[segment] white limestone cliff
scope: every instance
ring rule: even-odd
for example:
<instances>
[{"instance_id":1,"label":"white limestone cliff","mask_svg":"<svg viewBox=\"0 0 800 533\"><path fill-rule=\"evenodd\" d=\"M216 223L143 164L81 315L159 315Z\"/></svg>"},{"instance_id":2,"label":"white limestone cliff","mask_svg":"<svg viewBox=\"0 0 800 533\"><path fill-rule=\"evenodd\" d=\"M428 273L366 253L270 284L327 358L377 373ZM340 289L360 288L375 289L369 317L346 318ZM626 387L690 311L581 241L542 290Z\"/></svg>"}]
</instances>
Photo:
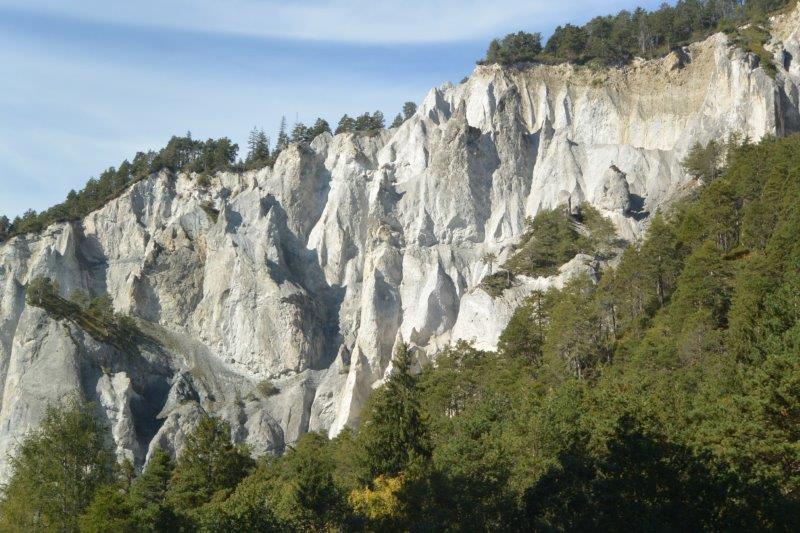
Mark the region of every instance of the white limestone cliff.
<instances>
[{"instance_id":1,"label":"white limestone cliff","mask_svg":"<svg viewBox=\"0 0 800 533\"><path fill-rule=\"evenodd\" d=\"M525 218L543 209L589 201L615 222L621 237L634 241L646 227L647 215L692 185L679 164L692 144L739 133L754 139L799 131L800 8L775 22L771 47L779 71L773 79L753 56L730 46L722 33L665 58L612 69L538 65L520 69L480 66L464 83L432 89L414 116L398 128L373 135L323 134L308 147L292 146L281 154L273 169L219 175L206 190L190 176L161 173L147 178L80 222L53 225L39 234L16 237L0 245L0 456L5 457L22 435L37 424L47 404L73 392L95 402L120 455L140 465L157 445L176 453L203 411L228 419L237 440L248 442L256 453L277 453L308 430L335 433L357 421L367 395L389 373L392 350L399 341L410 342L423 362L431 359L444 344L459 339L473 340L480 348L493 349L516 304L533 289L559 284L578 273L595 274L594 258L577 256L554 278L527 279L494 300L477 285L491 269L482 259L489 252L504 260L523 230ZM38 274L55 279L64 295L77 288L94 295L108 292L117 310L137 317L148 340L126 351L96 341L77 327L25 304L25 285ZM280 393L263 395L257 384L269 379ZM210 204L220 213L215 220L203 206Z\"/></svg>"}]
</instances>

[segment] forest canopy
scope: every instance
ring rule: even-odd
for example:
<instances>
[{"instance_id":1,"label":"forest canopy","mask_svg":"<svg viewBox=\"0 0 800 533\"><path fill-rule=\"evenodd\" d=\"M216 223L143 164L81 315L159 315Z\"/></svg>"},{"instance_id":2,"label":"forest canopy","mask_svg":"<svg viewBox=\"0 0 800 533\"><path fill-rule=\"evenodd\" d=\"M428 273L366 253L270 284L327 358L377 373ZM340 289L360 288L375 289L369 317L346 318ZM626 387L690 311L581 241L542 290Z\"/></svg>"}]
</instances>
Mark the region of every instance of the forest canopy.
<instances>
[{"instance_id":1,"label":"forest canopy","mask_svg":"<svg viewBox=\"0 0 800 533\"><path fill-rule=\"evenodd\" d=\"M674 48L702 39L718 31L730 31L749 22L764 24L768 13L792 4L795 0L679 0L673 5L664 3L656 10L650 12L640 7L632 11L623 10L615 15L595 17L582 26L568 24L557 27L543 46L540 34L521 31L490 42L485 58L478 63L510 65L528 62L553 63L571 62L580 63L597 62L604 65L622 65L637 56L648 58L664 55ZM761 43L753 43L754 48Z\"/></svg>"}]
</instances>

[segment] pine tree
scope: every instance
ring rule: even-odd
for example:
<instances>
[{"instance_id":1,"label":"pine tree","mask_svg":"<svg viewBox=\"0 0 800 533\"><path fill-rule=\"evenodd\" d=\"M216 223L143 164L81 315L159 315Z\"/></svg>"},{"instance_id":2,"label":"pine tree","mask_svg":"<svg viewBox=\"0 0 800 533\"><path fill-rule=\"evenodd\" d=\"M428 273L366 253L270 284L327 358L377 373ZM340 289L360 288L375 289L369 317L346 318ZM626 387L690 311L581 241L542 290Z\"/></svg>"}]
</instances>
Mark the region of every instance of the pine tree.
<instances>
[{"instance_id":1,"label":"pine tree","mask_svg":"<svg viewBox=\"0 0 800 533\"><path fill-rule=\"evenodd\" d=\"M687 157L683 160L682 164L687 173L694 177L703 180L706 184L714 181L718 176L724 160L724 151L720 145L715 141L711 140L705 146L695 143L691 148Z\"/></svg>"},{"instance_id":2,"label":"pine tree","mask_svg":"<svg viewBox=\"0 0 800 533\"><path fill-rule=\"evenodd\" d=\"M321 118L317 118L314 124L310 129L310 138L313 140L318 136L324 133L331 133L331 128L327 121Z\"/></svg>"},{"instance_id":3,"label":"pine tree","mask_svg":"<svg viewBox=\"0 0 800 533\"><path fill-rule=\"evenodd\" d=\"M281 120L276 143L275 150L273 157L277 157L277 153L285 149L288 145L290 140L288 135L286 131L287 126L285 116L282 116Z\"/></svg>"},{"instance_id":4,"label":"pine tree","mask_svg":"<svg viewBox=\"0 0 800 533\"><path fill-rule=\"evenodd\" d=\"M385 120L384 116L382 112L378 110L373 113L371 117L370 125L369 130L379 130L385 128Z\"/></svg>"},{"instance_id":5,"label":"pine tree","mask_svg":"<svg viewBox=\"0 0 800 533\"><path fill-rule=\"evenodd\" d=\"M515 311L506 327L500 336L498 343L498 351L506 357L521 357L532 363L538 362L542 356L549 310L548 298L546 293L537 290L527 297Z\"/></svg>"},{"instance_id":6,"label":"pine tree","mask_svg":"<svg viewBox=\"0 0 800 533\"><path fill-rule=\"evenodd\" d=\"M97 492L91 503L79 520L79 524L81 533L106 533L112 531L126 532L140 530L136 528L136 523L132 515L130 504L127 497L117 484L102 486Z\"/></svg>"},{"instance_id":7,"label":"pine tree","mask_svg":"<svg viewBox=\"0 0 800 533\"><path fill-rule=\"evenodd\" d=\"M399 113L398 113L394 119L391 125L391 128L396 128L401 126L404 122L403 116Z\"/></svg>"},{"instance_id":8,"label":"pine tree","mask_svg":"<svg viewBox=\"0 0 800 533\"><path fill-rule=\"evenodd\" d=\"M291 135L291 141L296 143L307 144L314 140L308 127L302 123L299 122L294 125Z\"/></svg>"},{"instance_id":9,"label":"pine tree","mask_svg":"<svg viewBox=\"0 0 800 533\"><path fill-rule=\"evenodd\" d=\"M233 444L231 440L229 423L210 416L206 416L201 419L193 433L187 439L184 450L178 459L167 495L167 499L177 510L186 511L196 508L210 501L218 491L232 488L248 474L254 463L247 450Z\"/></svg>"},{"instance_id":10,"label":"pine tree","mask_svg":"<svg viewBox=\"0 0 800 533\"><path fill-rule=\"evenodd\" d=\"M402 110L404 120L408 120L410 118L416 113L417 107L416 103L409 101L404 103Z\"/></svg>"},{"instance_id":11,"label":"pine tree","mask_svg":"<svg viewBox=\"0 0 800 533\"><path fill-rule=\"evenodd\" d=\"M374 392L358 435L360 447L359 460L362 480L370 483L379 476L395 477L410 467L428 459L430 455L430 441L426 424L420 411L417 379L412 373L412 355L407 345L399 344L393 360L391 377L383 388Z\"/></svg>"},{"instance_id":12,"label":"pine tree","mask_svg":"<svg viewBox=\"0 0 800 533\"><path fill-rule=\"evenodd\" d=\"M502 51L499 40L494 38L490 43L486 53L486 56L482 63L491 65L492 64L497 64L503 62Z\"/></svg>"},{"instance_id":13,"label":"pine tree","mask_svg":"<svg viewBox=\"0 0 800 533\"><path fill-rule=\"evenodd\" d=\"M10 222L7 216L3 215L0 218L0 240L4 240L7 238L11 228L10 226Z\"/></svg>"},{"instance_id":14,"label":"pine tree","mask_svg":"<svg viewBox=\"0 0 800 533\"><path fill-rule=\"evenodd\" d=\"M351 117L345 113L340 120L335 131L336 135L343 133L350 133L356 131L355 125L355 120Z\"/></svg>"},{"instance_id":15,"label":"pine tree","mask_svg":"<svg viewBox=\"0 0 800 533\"><path fill-rule=\"evenodd\" d=\"M364 113L356 117L354 124L354 131L363 132L371 130L373 125L372 116L368 113Z\"/></svg>"},{"instance_id":16,"label":"pine tree","mask_svg":"<svg viewBox=\"0 0 800 533\"><path fill-rule=\"evenodd\" d=\"M171 457L163 449L158 448L153 454L142 473L132 484L129 493L129 504L138 527L146 531L169 530L168 524L177 524L177 519L174 511L165 501L171 477L175 468L175 464Z\"/></svg>"},{"instance_id":17,"label":"pine tree","mask_svg":"<svg viewBox=\"0 0 800 533\"><path fill-rule=\"evenodd\" d=\"M250 133L248 141L248 153L245 162L246 169L254 169L261 168L269 163L270 158L269 147L269 140L263 130L254 128Z\"/></svg>"}]
</instances>

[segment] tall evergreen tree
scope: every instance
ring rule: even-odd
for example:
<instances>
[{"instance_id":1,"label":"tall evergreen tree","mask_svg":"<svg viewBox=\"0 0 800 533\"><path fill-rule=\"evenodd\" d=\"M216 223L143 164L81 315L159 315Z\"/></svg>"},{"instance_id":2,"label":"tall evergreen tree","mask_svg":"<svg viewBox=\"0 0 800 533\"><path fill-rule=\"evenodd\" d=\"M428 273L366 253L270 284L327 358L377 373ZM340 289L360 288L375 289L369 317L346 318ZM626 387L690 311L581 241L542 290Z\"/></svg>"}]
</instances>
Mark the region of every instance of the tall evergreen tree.
<instances>
[{"instance_id":1,"label":"tall evergreen tree","mask_svg":"<svg viewBox=\"0 0 800 533\"><path fill-rule=\"evenodd\" d=\"M356 125L355 120L351 117L345 113L340 120L334 134L349 133L356 131Z\"/></svg>"},{"instance_id":2,"label":"tall evergreen tree","mask_svg":"<svg viewBox=\"0 0 800 533\"><path fill-rule=\"evenodd\" d=\"M404 120L407 120L412 117L415 113L417 109L417 104L411 101L408 101L404 103L402 110Z\"/></svg>"},{"instance_id":3,"label":"tall evergreen tree","mask_svg":"<svg viewBox=\"0 0 800 533\"><path fill-rule=\"evenodd\" d=\"M288 134L286 130L287 126L285 117L284 115L281 119L275 148L275 152L273 155L275 158L277 153L285 149L288 145L290 140Z\"/></svg>"},{"instance_id":4,"label":"tall evergreen tree","mask_svg":"<svg viewBox=\"0 0 800 533\"><path fill-rule=\"evenodd\" d=\"M404 122L403 116L399 113L398 113L393 120L392 125L391 123L391 128L396 128L401 126Z\"/></svg>"},{"instance_id":5,"label":"tall evergreen tree","mask_svg":"<svg viewBox=\"0 0 800 533\"><path fill-rule=\"evenodd\" d=\"M310 143L313 139L310 129L302 123L299 122L294 125L291 135L291 141L297 143L306 144Z\"/></svg>"},{"instance_id":6,"label":"tall evergreen tree","mask_svg":"<svg viewBox=\"0 0 800 533\"><path fill-rule=\"evenodd\" d=\"M248 153L245 162L246 168L251 169L260 168L268 164L270 155L269 150L269 140L263 130L255 128L249 133L248 144Z\"/></svg>"},{"instance_id":7,"label":"tall evergreen tree","mask_svg":"<svg viewBox=\"0 0 800 533\"><path fill-rule=\"evenodd\" d=\"M254 464L246 449L232 443L229 423L210 416L206 416L201 419L193 433L187 439L184 450L178 459L167 494L167 498L177 510L189 511L209 502L218 491L234 488L248 473Z\"/></svg>"},{"instance_id":8,"label":"tall evergreen tree","mask_svg":"<svg viewBox=\"0 0 800 533\"><path fill-rule=\"evenodd\" d=\"M5 240L10 232L10 222L7 216L3 215L0 218L0 240Z\"/></svg>"},{"instance_id":9,"label":"tall evergreen tree","mask_svg":"<svg viewBox=\"0 0 800 533\"><path fill-rule=\"evenodd\" d=\"M383 113L378 110L373 113L371 117L369 129L372 130L377 130L385 128L385 119Z\"/></svg>"},{"instance_id":10,"label":"tall evergreen tree","mask_svg":"<svg viewBox=\"0 0 800 533\"><path fill-rule=\"evenodd\" d=\"M358 440L361 447L359 458L362 480L370 483L379 476L397 476L408 468L430 457L430 440L426 424L420 411L417 378L412 373L412 354L407 345L400 344L395 353L392 364L392 374L383 388L373 393L362 425L359 431Z\"/></svg>"},{"instance_id":11,"label":"tall evergreen tree","mask_svg":"<svg viewBox=\"0 0 800 533\"><path fill-rule=\"evenodd\" d=\"M310 137L312 140L318 136L324 133L331 133L331 128L327 121L321 118L317 118L314 124L309 131Z\"/></svg>"}]
</instances>

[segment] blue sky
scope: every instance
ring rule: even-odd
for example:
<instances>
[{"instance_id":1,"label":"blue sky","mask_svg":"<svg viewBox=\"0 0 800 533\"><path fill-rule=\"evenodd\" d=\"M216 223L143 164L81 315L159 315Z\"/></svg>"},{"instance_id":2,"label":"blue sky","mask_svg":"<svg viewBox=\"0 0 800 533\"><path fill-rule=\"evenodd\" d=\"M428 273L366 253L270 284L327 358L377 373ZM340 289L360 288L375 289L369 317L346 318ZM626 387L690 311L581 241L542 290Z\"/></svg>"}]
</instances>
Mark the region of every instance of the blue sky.
<instances>
[{"instance_id":1,"label":"blue sky","mask_svg":"<svg viewBox=\"0 0 800 533\"><path fill-rule=\"evenodd\" d=\"M406 100L420 101L431 87L468 76L492 37L521 29L549 34L555 26L566 22L581 23L593 16L636 6L655 7L658 1L534 0L457 1L303 0L139 0L135 2L107 0L0 0L0 213L13 217L28 208L40 210L63 200L70 188L79 189L89 177L134 155L136 151L162 147L171 135L191 131L195 137L228 136L243 146L249 130L258 125L274 137L281 116L310 123L319 115L334 125L343 113L355 114L381 109L390 120Z\"/></svg>"}]
</instances>

